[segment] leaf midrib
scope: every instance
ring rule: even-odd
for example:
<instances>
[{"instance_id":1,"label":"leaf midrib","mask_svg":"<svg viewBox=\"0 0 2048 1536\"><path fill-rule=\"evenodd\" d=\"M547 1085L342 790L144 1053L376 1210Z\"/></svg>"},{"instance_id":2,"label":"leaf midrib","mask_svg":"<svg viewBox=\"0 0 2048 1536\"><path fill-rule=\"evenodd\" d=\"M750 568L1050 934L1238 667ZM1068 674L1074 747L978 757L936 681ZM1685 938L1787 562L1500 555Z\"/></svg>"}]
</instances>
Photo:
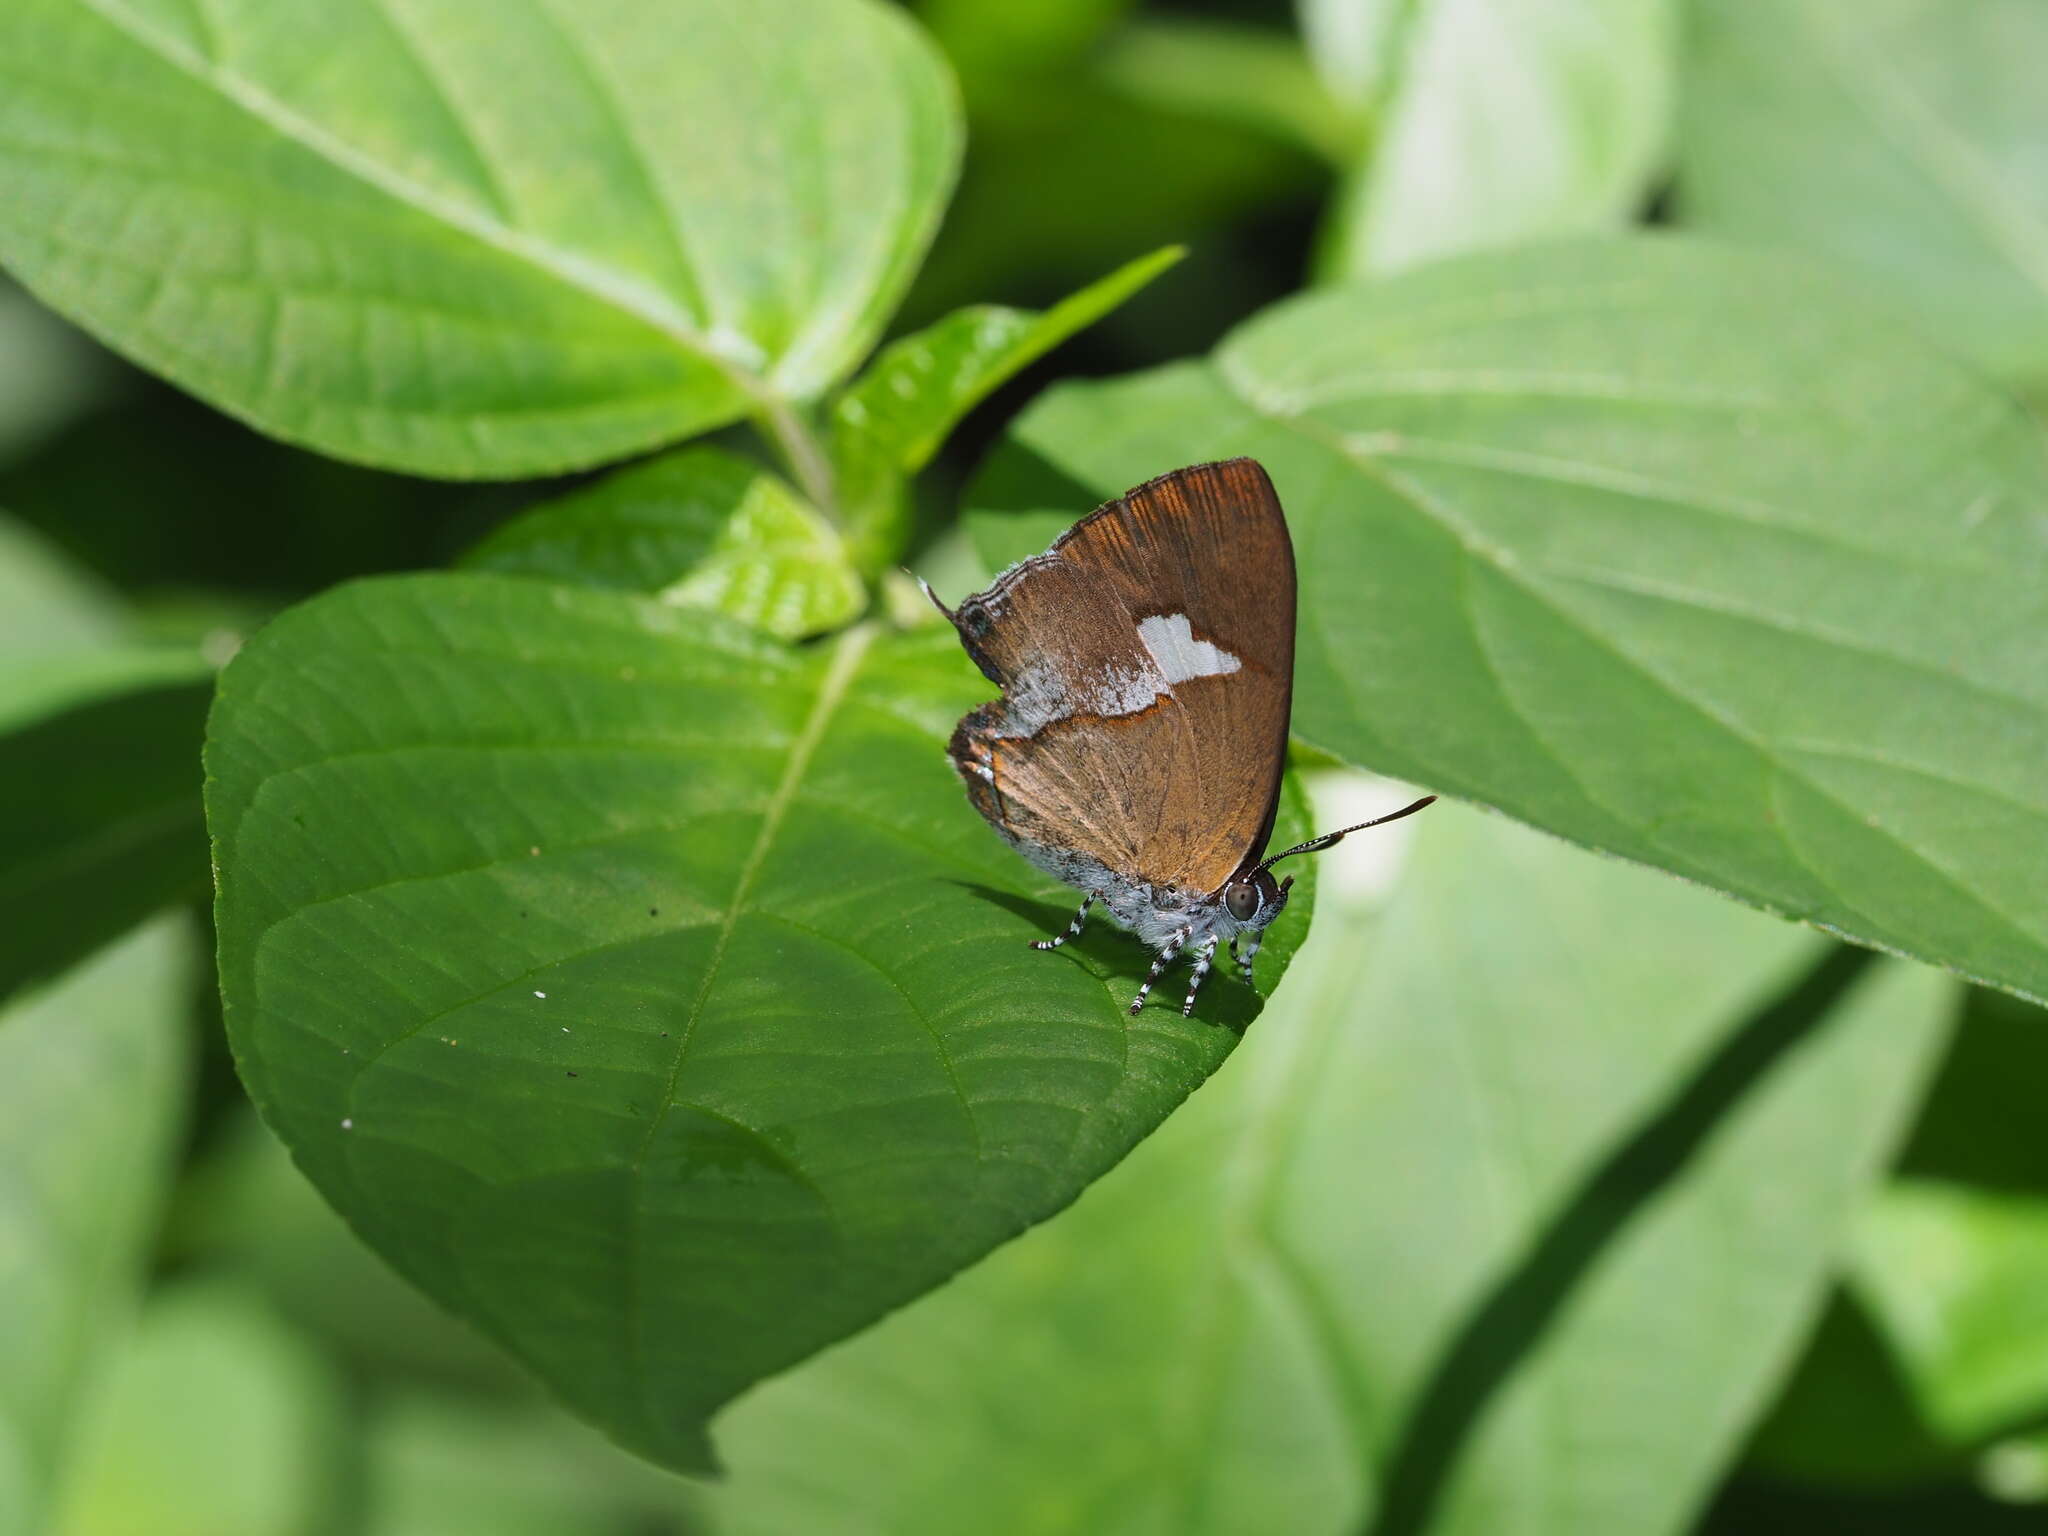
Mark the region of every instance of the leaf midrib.
<instances>
[{"instance_id":1,"label":"leaf midrib","mask_svg":"<svg viewBox=\"0 0 2048 1536\"><path fill-rule=\"evenodd\" d=\"M590 298L647 326L712 367L758 408L779 403L764 381L746 364L721 352L708 334L666 296L646 290L629 277L472 210L407 177L294 112L253 81L196 54L125 8L120 0L76 0L130 42L338 170L424 216L545 273Z\"/></svg>"}]
</instances>

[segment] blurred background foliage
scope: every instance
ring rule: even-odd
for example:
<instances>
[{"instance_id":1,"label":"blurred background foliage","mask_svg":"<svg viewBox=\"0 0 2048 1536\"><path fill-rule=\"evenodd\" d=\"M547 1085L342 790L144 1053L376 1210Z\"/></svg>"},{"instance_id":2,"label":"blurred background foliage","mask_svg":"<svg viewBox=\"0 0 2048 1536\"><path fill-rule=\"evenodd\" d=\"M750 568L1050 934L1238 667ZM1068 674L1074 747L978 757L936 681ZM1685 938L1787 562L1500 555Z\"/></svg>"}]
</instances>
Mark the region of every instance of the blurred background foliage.
<instances>
[{"instance_id":1,"label":"blurred background foliage","mask_svg":"<svg viewBox=\"0 0 2048 1536\"><path fill-rule=\"evenodd\" d=\"M1058 1486L1081 1465L1110 1490L1146 1450L1100 1435L1123 1405L1059 1398L1094 1362L1059 1359L1035 1312L1076 1294L1114 1349L1154 1304L1257 1310L1213 1252L1175 1161L1253 1110L1214 1088L1075 1210L922 1304L741 1404L730 1430L736 1481L716 1496L643 1466L550 1406L497 1354L389 1274L311 1191L247 1107L228 1064L203 951L205 868L195 769L207 669L281 606L356 575L447 565L511 515L578 484L451 485L348 466L270 441L112 357L15 288L0 292L0 716L35 739L7 762L0 1032L0 1530L24 1529L47 1492L61 1536L496 1536L821 1529L817 1489L843 1497L851 1473L819 1474L835 1453L898 1471L850 1530L953 1529L944 1479L901 1476L903 1457L974 1475L973 1445L1034 1445L1044 1461L1009 1459L1020 1530L1105 1529L1133 1507ZM928 0L915 8L959 73L970 132L962 184L896 327L907 331L971 300L1044 307L1144 249L1184 242L1187 261L978 408L918 487L929 536L1008 417L1053 377L1120 373L1201 352L1237 321L1308 284L1362 280L1454 250L1639 222L1792 249L1881 294L2031 399L2048 400L2048 21L2034 0L1765 0L1684 6L1622 0L1501 7L1484 0L1182 0ZM2048 1036L2032 1005L1960 987L1956 1029L1893 1167L1856 1216L1806 1343L1714 1409L1728 1453L1678 1470L1645 1441L1634 1476L1699 1481L1656 1516L1711 1532L2041 1530L2048 1516ZM1386 921L1386 870L1362 864L1317 947L1330 963L1292 983L1264 1030L1354 1016L1375 983L1336 964ZM1163 1208L1151 1297L1102 1296L1087 1279L1101 1245L1132 1241ZM90 929L39 927L41 907L82 883L102 896ZM90 764L130 751L156 760L111 810ZM1698 955L1701 901L1675 888L1668 942ZM1507 977L1540 1032L1550 982L1536 967ZM965 1358L979 1383L969 1421L941 1388ZM1211 1431L1256 1460L1258 1424L1226 1416ZM1254 1410L1276 1345L1261 1345L1240 1384ZM1044 1403L1076 1415L1074 1444L1045 1440ZM1478 913L1474 932L1510 943L1517 915Z\"/></svg>"}]
</instances>

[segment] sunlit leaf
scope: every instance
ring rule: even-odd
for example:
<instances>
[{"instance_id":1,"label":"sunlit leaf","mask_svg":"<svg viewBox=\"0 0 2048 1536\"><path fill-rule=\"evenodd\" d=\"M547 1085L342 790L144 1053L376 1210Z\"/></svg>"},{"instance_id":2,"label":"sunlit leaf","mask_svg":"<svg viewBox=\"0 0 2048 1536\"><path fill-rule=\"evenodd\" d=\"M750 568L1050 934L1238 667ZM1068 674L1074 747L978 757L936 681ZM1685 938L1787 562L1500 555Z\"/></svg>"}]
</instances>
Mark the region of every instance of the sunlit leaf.
<instances>
[{"instance_id":1,"label":"sunlit leaf","mask_svg":"<svg viewBox=\"0 0 2048 1536\"><path fill-rule=\"evenodd\" d=\"M1678 206L1683 222L1704 230L1800 248L1865 274L1923 312L1934 335L2038 390L2048 388L2048 179L2040 159L2048 134L2048 9L2031 0L1797 0L1775 5L1693 0L1679 149Z\"/></svg>"},{"instance_id":2,"label":"sunlit leaf","mask_svg":"<svg viewBox=\"0 0 2048 1536\"><path fill-rule=\"evenodd\" d=\"M2039 429L2016 404L1824 275L1685 241L1638 240L1544 248L1450 262L1364 290L1319 294L1272 309L1227 338L1212 362L1054 391L1028 411L974 497L983 507L1030 512L1019 534L989 533L992 564L1042 531L1049 509L1085 506L1178 464L1247 452L1264 460L1287 507L1303 577L1294 730L1335 755L1711 885L1753 903L2040 998L2048 993L2048 637L2048 458Z\"/></svg>"},{"instance_id":3,"label":"sunlit leaf","mask_svg":"<svg viewBox=\"0 0 2048 1536\"><path fill-rule=\"evenodd\" d=\"M788 640L843 627L861 612L867 595L838 532L779 477L739 456L712 447L692 447L634 466L532 510L495 531L465 558L474 569L533 575L576 584L650 593L674 605L723 613Z\"/></svg>"},{"instance_id":4,"label":"sunlit leaf","mask_svg":"<svg viewBox=\"0 0 2048 1536\"><path fill-rule=\"evenodd\" d=\"M1854 1281L1856 1290L1889 1345L1931 1428L1953 1443L1971 1444L2025 1424L2048 1409L2048 1192L2030 1195L1908 1178L1887 1189L1869 1211L1861 1230Z\"/></svg>"},{"instance_id":5,"label":"sunlit leaf","mask_svg":"<svg viewBox=\"0 0 2048 1536\"><path fill-rule=\"evenodd\" d=\"M1041 313L993 305L978 305L956 311L926 328L890 344L832 405L830 446L838 474L840 500L870 549L870 565L898 553L904 481L930 461L959 419L1003 382L1119 305L1186 254L1170 246L1129 263Z\"/></svg>"},{"instance_id":6,"label":"sunlit leaf","mask_svg":"<svg viewBox=\"0 0 2048 1536\"><path fill-rule=\"evenodd\" d=\"M935 54L896 8L866 0L769 0L737 8L718 0L283 0L200 12L178 0L12 0L0 17L0 257L42 298L144 365L274 434L345 458L440 475L511 477L603 461L751 414L778 417L839 379L873 343L921 257L954 172L959 133L951 86Z\"/></svg>"},{"instance_id":7,"label":"sunlit leaf","mask_svg":"<svg viewBox=\"0 0 2048 1536\"><path fill-rule=\"evenodd\" d=\"M1377 923L1325 912L1301 972L1217 1081L1069 1213L861 1338L763 1388L720 1420L719 1441L734 1471L725 1502L733 1536L803 1530L990 1531L1580 1533L1681 1531L1763 1405L1846 1243L1852 1216L1906 1122L1942 1037L1948 984L1925 970L1857 954L1675 883L1466 812L1444 809L1419 820L1413 865Z\"/></svg>"},{"instance_id":8,"label":"sunlit leaf","mask_svg":"<svg viewBox=\"0 0 2048 1536\"><path fill-rule=\"evenodd\" d=\"M1370 117L1371 134L1327 229L1321 272L1331 281L1371 276L1472 249L1588 232L1622 224L1640 208L1665 151L1676 61L1677 0L1522 0L1506 7L1487 0L1306 0L1305 32L1327 79Z\"/></svg>"}]
</instances>

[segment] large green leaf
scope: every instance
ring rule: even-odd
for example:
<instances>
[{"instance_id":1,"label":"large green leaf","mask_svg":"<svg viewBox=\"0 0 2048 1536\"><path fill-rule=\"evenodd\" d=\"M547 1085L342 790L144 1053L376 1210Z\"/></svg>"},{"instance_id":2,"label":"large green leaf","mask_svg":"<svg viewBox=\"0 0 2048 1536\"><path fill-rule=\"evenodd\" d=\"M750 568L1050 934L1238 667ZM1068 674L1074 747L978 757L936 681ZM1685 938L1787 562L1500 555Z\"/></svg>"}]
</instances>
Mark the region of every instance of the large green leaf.
<instances>
[{"instance_id":1,"label":"large green leaf","mask_svg":"<svg viewBox=\"0 0 2048 1536\"><path fill-rule=\"evenodd\" d=\"M308 1341L271 1316L254 1293L236 1282L211 1277L186 1281L153 1296L97 1398L64 1485L52 1536L310 1536L337 1529L333 1514L344 1487L349 1447L343 1436L344 1383Z\"/></svg>"},{"instance_id":2,"label":"large green leaf","mask_svg":"<svg viewBox=\"0 0 2048 1536\"><path fill-rule=\"evenodd\" d=\"M867 594L839 532L777 475L722 449L698 445L636 465L532 510L499 528L465 558L471 568L545 577L552 580L656 594L669 603L723 613L788 640L842 627L860 614Z\"/></svg>"},{"instance_id":3,"label":"large green leaf","mask_svg":"<svg viewBox=\"0 0 2048 1536\"><path fill-rule=\"evenodd\" d=\"M0 17L0 255L39 296L144 364L272 433L343 457L441 475L511 477L606 460L752 413L777 420L844 374L872 344L920 258L952 178L959 130L950 85L933 51L895 9L869 0L588 0L290 0L199 11L180 0L11 0Z\"/></svg>"},{"instance_id":4,"label":"large green leaf","mask_svg":"<svg viewBox=\"0 0 2048 1536\"><path fill-rule=\"evenodd\" d=\"M1334 754L1704 882L1754 903L2029 994L2048 998L2048 789L2048 464L2039 428L2014 404L1821 276L1686 241L1632 240L1465 258L1361 291L1324 293L1277 307L1229 337L1211 362L1051 393L1026 414L974 498L984 507L1030 511L1086 504L1184 462L1249 452L1267 463L1288 510L1303 578L1294 729Z\"/></svg>"},{"instance_id":5,"label":"large green leaf","mask_svg":"<svg viewBox=\"0 0 2048 1536\"><path fill-rule=\"evenodd\" d=\"M185 1075L184 1015L189 1003L191 941L183 925L164 919L140 929L50 985L24 993L0 1009L0 1532L38 1531L56 1467L67 1447L82 1383L132 1306L144 1276L148 1242L168 1176Z\"/></svg>"},{"instance_id":6,"label":"large green leaf","mask_svg":"<svg viewBox=\"0 0 2048 1536\"><path fill-rule=\"evenodd\" d=\"M724 1499L733 1536L799 1531L1200 1532L1662 1532L1683 1529L1815 1308L1856 1206L1908 1115L1941 1036L1948 986L1932 972L1847 951L1658 877L1453 808L1419 820L1413 864L1376 925L1326 908L1302 971L1219 1079L1071 1212L945 1289L735 1406L718 1431L735 1476Z\"/></svg>"},{"instance_id":7,"label":"large green leaf","mask_svg":"<svg viewBox=\"0 0 2048 1536\"><path fill-rule=\"evenodd\" d=\"M1586 232L1624 223L1640 207L1664 154L1676 62L1677 0L1527 0L1505 7L1488 0L1302 0L1304 29L1326 80L1370 117L1372 137L1341 194L1327 234L1321 270L1331 280L1375 275L1469 249Z\"/></svg>"},{"instance_id":8,"label":"large green leaf","mask_svg":"<svg viewBox=\"0 0 2048 1536\"><path fill-rule=\"evenodd\" d=\"M1075 1197L1219 1064L1259 1004L1238 981L1212 981L1193 1020L1168 1003L1128 1020L1123 1011L1149 956L1107 928L1050 957L1024 942L1065 922L1068 894L1033 874L972 814L941 750L957 714L989 693L944 626L898 638L864 628L800 654L690 610L520 578L454 575L350 585L285 615L256 637L224 674L207 753L226 1023L249 1091L320 1189L401 1272L518 1353L574 1407L628 1445L677 1467L707 1466L703 1418L736 1391L897 1306ZM1306 922L1290 912L1260 973L1270 987ZM1305 824L1290 801L1281 837Z\"/></svg>"},{"instance_id":9,"label":"large green leaf","mask_svg":"<svg viewBox=\"0 0 2048 1536\"><path fill-rule=\"evenodd\" d=\"M118 605L21 527L0 518L0 805L16 808L0 826L0 999L27 980L55 975L170 901L203 891L207 868L199 789L199 753L213 670L195 651L122 645L125 623Z\"/></svg>"},{"instance_id":10,"label":"large green leaf","mask_svg":"<svg viewBox=\"0 0 2048 1536\"><path fill-rule=\"evenodd\" d=\"M2048 181L2040 158L2048 133L2048 9L2031 0L1797 0L1772 6L1730 0L1693 0L1680 137L1679 207L1683 221L1698 228L1810 250L1867 274L1922 311L1935 334L2038 390L2048 387Z\"/></svg>"}]
</instances>

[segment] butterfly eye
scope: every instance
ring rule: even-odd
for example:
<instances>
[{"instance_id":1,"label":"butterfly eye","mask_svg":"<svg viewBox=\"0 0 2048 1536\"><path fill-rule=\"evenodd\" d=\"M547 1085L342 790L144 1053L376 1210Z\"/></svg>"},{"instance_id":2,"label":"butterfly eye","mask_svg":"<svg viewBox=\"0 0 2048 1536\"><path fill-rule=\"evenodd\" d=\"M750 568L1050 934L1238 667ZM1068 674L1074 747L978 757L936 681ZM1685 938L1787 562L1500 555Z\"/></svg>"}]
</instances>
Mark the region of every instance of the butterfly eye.
<instances>
[{"instance_id":1,"label":"butterfly eye","mask_svg":"<svg viewBox=\"0 0 2048 1536\"><path fill-rule=\"evenodd\" d=\"M1260 904L1259 896L1255 887L1247 882L1228 886L1224 896L1224 903L1231 917L1238 922L1248 922L1258 911Z\"/></svg>"}]
</instances>

